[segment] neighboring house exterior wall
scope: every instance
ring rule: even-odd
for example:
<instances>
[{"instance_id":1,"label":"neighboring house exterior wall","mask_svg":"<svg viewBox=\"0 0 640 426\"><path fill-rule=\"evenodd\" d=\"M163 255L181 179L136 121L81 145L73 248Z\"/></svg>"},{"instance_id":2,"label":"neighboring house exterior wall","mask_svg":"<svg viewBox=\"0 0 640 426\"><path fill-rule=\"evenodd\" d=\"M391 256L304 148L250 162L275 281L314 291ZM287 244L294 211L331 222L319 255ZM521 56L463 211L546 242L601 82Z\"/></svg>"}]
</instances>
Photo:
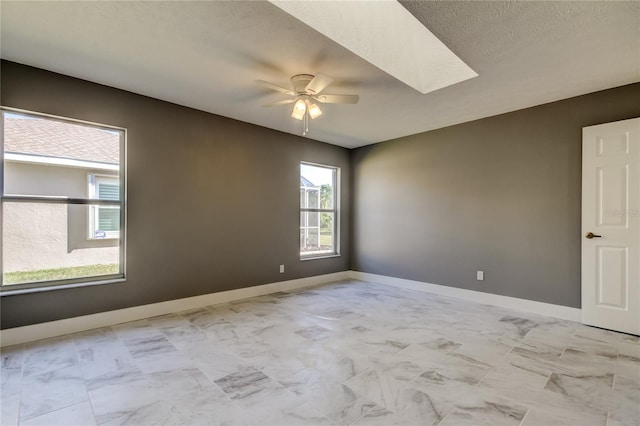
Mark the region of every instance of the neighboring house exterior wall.
<instances>
[{"instance_id":1,"label":"neighboring house exterior wall","mask_svg":"<svg viewBox=\"0 0 640 426\"><path fill-rule=\"evenodd\" d=\"M9 272L113 263L118 263L118 239L89 239L89 207L84 205L47 204L39 203L15 203L4 207L4 222L13 224L4 228L4 245L3 256L4 272ZM29 195L57 195L64 194L70 197L87 197L89 192L88 176L92 174L117 176L116 172L109 170L90 169L75 167L67 167L7 161L5 165L5 191L10 194Z\"/></svg>"}]
</instances>

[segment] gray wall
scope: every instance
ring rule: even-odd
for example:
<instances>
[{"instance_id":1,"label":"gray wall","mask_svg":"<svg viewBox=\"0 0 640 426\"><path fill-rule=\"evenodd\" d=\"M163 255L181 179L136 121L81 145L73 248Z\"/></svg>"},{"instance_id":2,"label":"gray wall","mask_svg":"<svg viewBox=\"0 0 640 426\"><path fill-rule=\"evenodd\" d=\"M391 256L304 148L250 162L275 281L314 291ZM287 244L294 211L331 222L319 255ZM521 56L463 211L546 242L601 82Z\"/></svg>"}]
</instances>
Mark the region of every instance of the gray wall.
<instances>
[{"instance_id":1,"label":"gray wall","mask_svg":"<svg viewBox=\"0 0 640 426\"><path fill-rule=\"evenodd\" d=\"M1 105L123 127L128 130L128 203L127 282L123 283L1 297L0 302L2 329L185 297L346 270L350 263L349 255L350 175L348 150L80 80L9 62L3 61L1 67ZM334 165L342 168L341 205L341 257L300 262L299 257L299 160ZM279 264L286 264L286 273L279 274Z\"/></svg>"},{"instance_id":2,"label":"gray wall","mask_svg":"<svg viewBox=\"0 0 640 426\"><path fill-rule=\"evenodd\" d=\"M353 212L352 269L360 271L457 287L574 307L580 307L581 181L581 127L640 116L640 84L634 84L365 147L352 151ZM476 281L476 270L485 270L485 281Z\"/></svg>"},{"instance_id":3,"label":"gray wall","mask_svg":"<svg viewBox=\"0 0 640 426\"><path fill-rule=\"evenodd\" d=\"M640 83L356 149L352 151L57 74L5 61L1 62L1 105L128 128L128 242L126 283L0 297L2 329L266 283L352 269L576 307L580 304L580 253L581 127L640 116ZM301 262L298 257L298 161L323 163L342 167L341 257ZM474 280L477 268L486 271L483 283ZM286 264L286 274L278 274L278 264Z\"/></svg>"}]
</instances>

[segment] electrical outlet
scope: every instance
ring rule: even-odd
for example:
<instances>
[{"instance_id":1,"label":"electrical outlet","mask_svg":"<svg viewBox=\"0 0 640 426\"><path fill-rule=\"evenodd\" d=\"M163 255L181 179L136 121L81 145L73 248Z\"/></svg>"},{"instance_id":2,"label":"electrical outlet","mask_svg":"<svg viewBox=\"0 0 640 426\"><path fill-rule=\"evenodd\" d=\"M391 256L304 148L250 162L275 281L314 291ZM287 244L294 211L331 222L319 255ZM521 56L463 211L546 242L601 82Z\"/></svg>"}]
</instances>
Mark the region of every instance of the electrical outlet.
<instances>
[{"instance_id":1,"label":"electrical outlet","mask_svg":"<svg viewBox=\"0 0 640 426\"><path fill-rule=\"evenodd\" d=\"M479 281L483 281L484 279L484 272L482 271L477 271L477 280Z\"/></svg>"},{"instance_id":2,"label":"electrical outlet","mask_svg":"<svg viewBox=\"0 0 640 426\"><path fill-rule=\"evenodd\" d=\"M284 273L285 271L285 267L284 265L280 265L279 267L279 271L280 273Z\"/></svg>"}]
</instances>

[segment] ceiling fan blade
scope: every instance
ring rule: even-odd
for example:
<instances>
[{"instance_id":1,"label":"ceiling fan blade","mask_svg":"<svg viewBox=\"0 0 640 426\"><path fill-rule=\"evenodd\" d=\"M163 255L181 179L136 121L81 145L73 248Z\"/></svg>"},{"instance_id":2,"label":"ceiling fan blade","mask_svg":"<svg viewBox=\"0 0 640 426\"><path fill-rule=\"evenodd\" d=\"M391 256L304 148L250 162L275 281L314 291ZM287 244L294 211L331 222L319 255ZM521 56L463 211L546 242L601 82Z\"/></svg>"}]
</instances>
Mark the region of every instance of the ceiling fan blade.
<instances>
[{"instance_id":1,"label":"ceiling fan blade","mask_svg":"<svg viewBox=\"0 0 640 426\"><path fill-rule=\"evenodd\" d=\"M256 84L257 83L263 86L279 92L283 93L294 96L295 94L292 90L284 88L280 86L261 80L256 80Z\"/></svg>"},{"instance_id":2,"label":"ceiling fan blade","mask_svg":"<svg viewBox=\"0 0 640 426\"><path fill-rule=\"evenodd\" d=\"M359 95L318 95L313 97L313 98L322 103L331 103L350 104L354 104L358 103L359 99Z\"/></svg>"},{"instance_id":3,"label":"ceiling fan blade","mask_svg":"<svg viewBox=\"0 0 640 426\"><path fill-rule=\"evenodd\" d=\"M306 87L305 90L309 93L314 95L319 93L323 90L334 81L332 78L322 73L318 73L309 83Z\"/></svg>"},{"instance_id":4,"label":"ceiling fan blade","mask_svg":"<svg viewBox=\"0 0 640 426\"><path fill-rule=\"evenodd\" d=\"M287 99L274 102L262 105L264 106L262 107L269 107L281 105L288 104L295 102L297 100L294 98L290 99Z\"/></svg>"}]
</instances>

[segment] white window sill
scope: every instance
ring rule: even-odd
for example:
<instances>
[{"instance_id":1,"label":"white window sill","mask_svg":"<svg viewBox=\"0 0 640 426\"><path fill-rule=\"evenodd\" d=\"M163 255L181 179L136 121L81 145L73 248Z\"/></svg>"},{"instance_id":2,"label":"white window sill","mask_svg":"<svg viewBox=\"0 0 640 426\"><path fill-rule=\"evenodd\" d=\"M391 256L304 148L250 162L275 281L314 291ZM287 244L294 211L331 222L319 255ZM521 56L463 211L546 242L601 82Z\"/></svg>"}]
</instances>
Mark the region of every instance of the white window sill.
<instances>
[{"instance_id":1,"label":"white window sill","mask_svg":"<svg viewBox=\"0 0 640 426\"><path fill-rule=\"evenodd\" d=\"M311 255L302 257L301 255L300 260L300 261L304 261L322 259L332 258L341 257L341 255L339 254L320 254L316 255Z\"/></svg>"},{"instance_id":2,"label":"white window sill","mask_svg":"<svg viewBox=\"0 0 640 426\"><path fill-rule=\"evenodd\" d=\"M122 278L116 278L101 280L80 282L56 285L55 284L38 286L39 287L15 288L10 288L13 286L20 286L20 284L8 285L3 285L0 291L0 297L7 296L25 294L59 290L82 287L101 285L126 282L126 278Z\"/></svg>"}]
</instances>

